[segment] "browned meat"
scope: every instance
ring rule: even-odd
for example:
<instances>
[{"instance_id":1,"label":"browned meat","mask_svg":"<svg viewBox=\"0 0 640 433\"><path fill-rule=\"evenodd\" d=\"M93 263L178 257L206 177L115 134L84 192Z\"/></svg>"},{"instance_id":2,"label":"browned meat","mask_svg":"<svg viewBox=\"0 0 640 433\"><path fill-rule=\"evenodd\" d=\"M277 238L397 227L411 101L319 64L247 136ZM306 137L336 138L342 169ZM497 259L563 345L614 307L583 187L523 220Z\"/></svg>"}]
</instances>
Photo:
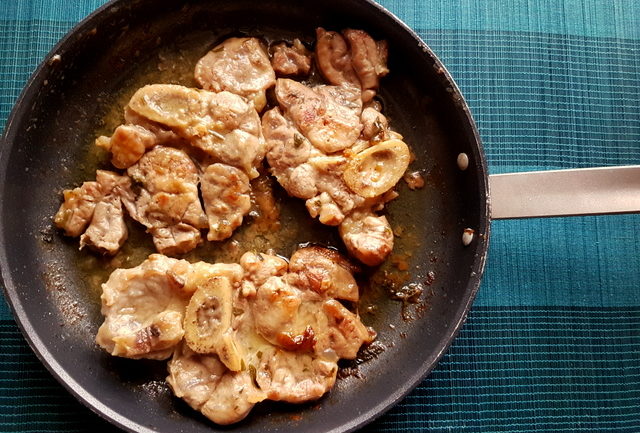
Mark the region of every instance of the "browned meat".
<instances>
[{"instance_id":1,"label":"browned meat","mask_svg":"<svg viewBox=\"0 0 640 433\"><path fill-rule=\"evenodd\" d=\"M271 275L261 284L255 284L257 291L252 305L255 328L258 334L277 347L300 353L312 353L316 356L334 361L339 357L354 358L357 351L363 344L372 341L372 337L357 316L346 309L334 298L357 301L359 297L357 285L352 275L353 267L336 252L318 247L308 247L299 250L291 257L288 273Z\"/></svg>"},{"instance_id":2,"label":"browned meat","mask_svg":"<svg viewBox=\"0 0 640 433\"><path fill-rule=\"evenodd\" d=\"M306 163L312 154L321 155L302 134L297 131L293 122L283 116L277 107L266 112L262 119L262 126L268 149L267 159L271 168L271 172L290 195L300 198L309 199L317 194L315 175L312 168Z\"/></svg>"},{"instance_id":3,"label":"browned meat","mask_svg":"<svg viewBox=\"0 0 640 433\"><path fill-rule=\"evenodd\" d=\"M86 231L80 238L80 250L86 246L102 254L113 255L117 252L128 237L128 231L125 223L121 200L117 195L109 195L99 202L96 205L92 220Z\"/></svg>"},{"instance_id":4,"label":"browned meat","mask_svg":"<svg viewBox=\"0 0 640 433\"><path fill-rule=\"evenodd\" d=\"M379 78L385 76L389 71L386 65L388 53L386 41L376 42L366 32L359 30L347 29L343 33L349 44L351 51L352 65L358 77L362 91L362 98L365 102L370 100L374 97L379 85Z\"/></svg>"},{"instance_id":5,"label":"browned meat","mask_svg":"<svg viewBox=\"0 0 640 433\"><path fill-rule=\"evenodd\" d=\"M228 165L216 163L208 166L201 178L202 195L209 224L208 240L213 241L223 240L231 236L234 230L242 224L243 216L249 212L251 204L249 193L250 188L249 179L245 173L238 169Z\"/></svg>"},{"instance_id":6,"label":"browned meat","mask_svg":"<svg viewBox=\"0 0 640 433\"><path fill-rule=\"evenodd\" d=\"M317 247L298 249L289 262L275 255L249 252L244 254L239 264L189 262L154 254L136 268L115 270L103 286L102 309L105 320L96 337L97 343L112 355L133 358L164 359L172 354L167 381L175 394L217 424L230 424L243 419L257 402L267 399L297 403L318 399L334 386L340 357L354 358L360 347L374 338L358 317L333 298L358 301L358 288L350 272L355 269L336 252Z\"/></svg>"},{"instance_id":7,"label":"browned meat","mask_svg":"<svg viewBox=\"0 0 640 433\"><path fill-rule=\"evenodd\" d=\"M257 286L261 286L263 284L272 276L282 276L287 270L288 265L286 261L280 257L268 254L248 252L241 257L240 263L244 271L244 278Z\"/></svg>"},{"instance_id":8,"label":"browned meat","mask_svg":"<svg viewBox=\"0 0 640 433\"><path fill-rule=\"evenodd\" d=\"M255 38L230 38L215 47L199 60L195 69L195 79L202 88L216 92L220 92L225 90L247 98L255 107L260 112L266 104L266 98L265 91L275 83L275 74L266 51L261 42Z\"/></svg>"},{"instance_id":9,"label":"browned meat","mask_svg":"<svg viewBox=\"0 0 640 433\"><path fill-rule=\"evenodd\" d=\"M188 348L186 344L181 344L168 364L169 374L167 380L176 396L183 399L194 409L200 411L208 418L218 424L225 425L237 422L245 418L251 410L255 404L265 399L265 393L256 387L248 371L230 372L220 361L217 356L196 354Z\"/></svg>"},{"instance_id":10,"label":"browned meat","mask_svg":"<svg viewBox=\"0 0 640 433\"><path fill-rule=\"evenodd\" d=\"M178 347L169 365L168 382L176 394L216 423L225 424L236 422L245 417L255 403L266 398L274 400L298 403L317 399L330 390L336 380L338 354L352 355L354 348L372 339L357 317L346 310L336 301L326 297L334 292L331 287L320 291L321 295L307 288L298 289L291 283L293 274L287 274L287 261L269 254L247 253L240 260L244 274L242 282L238 282L237 269L223 264L210 265L203 263L193 265L184 288L190 290L190 284L201 284L190 301L185 320L185 330L194 319L200 326L209 322L210 327L200 327L196 348L200 353L194 353L189 335L185 335L187 343ZM319 259L324 262L308 272L315 275L326 270L328 279L335 275L340 281L326 283L350 285L350 281L341 272L349 273L346 261L334 252L323 251L319 248L302 249L292 258L300 269L305 260ZM231 292L231 285L214 283L226 274L232 276L227 281L259 288L257 293L246 299L243 290ZM225 335L233 342L235 355L240 357L232 368L229 364L227 353L220 353L220 349L226 345ZM313 286L318 290L323 283L316 279ZM315 346L315 334L319 335L320 344ZM294 330L299 328L303 330L299 335Z\"/></svg>"},{"instance_id":11,"label":"browned meat","mask_svg":"<svg viewBox=\"0 0 640 433\"><path fill-rule=\"evenodd\" d=\"M393 232L385 216L377 216L370 212L364 212L360 211L348 216L342 223L339 228L340 235L349 253L365 264L371 266L376 266L382 263L393 249L393 243L394 239Z\"/></svg>"},{"instance_id":12,"label":"browned meat","mask_svg":"<svg viewBox=\"0 0 640 433\"><path fill-rule=\"evenodd\" d=\"M96 179L100 189L101 197L95 207L92 217L91 222L85 232L80 238L80 250L86 246L102 254L113 255L117 252L128 237L128 231L124 219L122 200L128 200L132 196L130 179L126 176L121 176L109 171L100 170L96 171Z\"/></svg>"},{"instance_id":13,"label":"browned meat","mask_svg":"<svg viewBox=\"0 0 640 433\"><path fill-rule=\"evenodd\" d=\"M358 286L352 274L355 268L338 253L330 249L313 246L297 250L291 257L289 264L290 282L298 287L313 291L328 297L350 301L357 302L359 298Z\"/></svg>"},{"instance_id":14,"label":"browned meat","mask_svg":"<svg viewBox=\"0 0 640 433\"><path fill-rule=\"evenodd\" d=\"M365 31L348 29L343 32L344 38L336 32L328 32L319 27L316 31L317 38L316 51L316 58L320 70L329 83L336 85L350 85L359 87L362 91L361 97L364 102L370 101L375 95L379 85L379 78L384 76L389 72L386 65L388 54L386 41L375 42Z\"/></svg>"},{"instance_id":15,"label":"browned meat","mask_svg":"<svg viewBox=\"0 0 640 433\"><path fill-rule=\"evenodd\" d=\"M107 282L102 285L102 313L105 319L96 336L96 342L112 355L130 358L165 359L172 355L174 346L180 342L184 333L182 324L184 315L184 310L190 295L183 290L184 278L189 267L188 261L174 259L154 253L139 266L129 269L118 269L112 273Z\"/></svg>"},{"instance_id":16,"label":"browned meat","mask_svg":"<svg viewBox=\"0 0 640 433\"><path fill-rule=\"evenodd\" d=\"M276 95L280 106L300 131L316 148L325 153L331 153L343 150L353 145L360 134L362 127L360 116L362 108L359 92L355 87L319 86L313 88L289 79L278 79L276 85Z\"/></svg>"},{"instance_id":17,"label":"browned meat","mask_svg":"<svg viewBox=\"0 0 640 433\"><path fill-rule=\"evenodd\" d=\"M57 227L64 230L66 236L76 237L81 235L91 220L95 209L96 203L102 196L98 183L94 181L89 182L84 182L81 186L71 190L66 190L63 192L64 200L54 218L54 222Z\"/></svg>"},{"instance_id":18,"label":"browned meat","mask_svg":"<svg viewBox=\"0 0 640 433\"><path fill-rule=\"evenodd\" d=\"M367 107L362 110L361 119L363 125L362 138L376 142L386 140L389 138L389 127L387 118L376 109L372 107Z\"/></svg>"},{"instance_id":19,"label":"browned meat","mask_svg":"<svg viewBox=\"0 0 640 433\"><path fill-rule=\"evenodd\" d=\"M153 236L154 243L158 251L169 255L184 253L196 247L201 241L199 229L207 227L206 217L199 201L197 185L198 177L196 166L182 150L161 146L157 146L142 157L139 162L128 169L128 175L142 187L135 201L126 201L125 205L131 216L146 227Z\"/></svg>"},{"instance_id":20,"label":"browned meat","mask_svg":"<svg viewBox=\"0 0 640 433\"><path fill-rule=\"evenodd\" d=\"M127 168L136 163L147 150L159 143L154 133L141 126L135 125L120 125L115 130L111 137L100 136L96 141L96 145L103 148L112 154L111 162L116 168L123 169Z\"/></svg>"},{"instance_id":21,"label":"browned meat","mask_svg":"<svg viewBox=\"0 0 640 433\"><path fill-rule=\"evenodd\" d=\"M287 284L283 278L274 276L267 279L263 284L258 286L256 297L253 307L255 328L260 335L273 344L278 344L279 340L278 338L281 334L296 335L302 335L307 324L298 323L299 309L303 302L302 292L294 286Z\"/></svg>"},{"instance_id":22,"label":"browned meat","mask_svg":"<svg viewBox=\"0 0 640 433\"><path fill-rule=\"evenodd\" d=\"M316 43L316 60L319 68L322 74L329 83L336 85L351 84L349 85L360 87L360 83L352 65L352 56L346 41L339 33L332 31L327 31L319 27L316 31L317 42Z\"/></svg>"},{"instance_id":23,"label":"browned meat","mask_svg":"<svg viewBox=\"0 0 640 433\"><path fill-rule=\"evenodd\" d=\"M322 306L324 315L320 316L328 321L325 325L324 321L319 327L320 331L316 333L316 351L322 353L329 351L333 351L340 358L353 359L357 356L357 352L363 344L371 342L374 337L367 329L356 315L347 310L341 303L335 300L326 300Z\"/></svg>"},{"instance_id":24,"label":"browned meat","mask_svg":"<svg viewBox=\"0 0 640 433\"><path fill-rule=\"evenodd\" d=\"M263 115L263 129L269 150L267 156L273 174L291 196L307 199L307 208L312 217L318 217L323 224L338 225L351 210L360 205L364 199L351 191L346 185L342 178L347 159L340 155L328 156L297 130L295 122L282 115L278 109L273 109ZM323 95L329 94L339 88L327 86L317 88L319 93L312 89L290 80L278 80L277 89L291 88L293 90L282 96L283 100L292 100L292 107L288 115L301 117L303 126L306 120L312 119L318 113L327 111L323 108L312 114L304 110L307 105L313 107L314 103L323 99ZM310 125L307 129L311 131L311 136L317 133L319 137L323 128L332 128L333 133L324 137L325 144L329 141L333 151L348 139L347 147L353 145L360 129L350 130L345 125L353 120L360 127L359 120L350 119L336 127L338 117L327 115L326 120L323 116L317 116L315 121L319 126ZM305 95L310 96L305 103ZM302 132L306 131L298 124Z\"/></svg>"},{"instance_id":25,"label":"browned meat","mask_svg":"<svg viewBox=\"0 0 640 433\"><path fill-rule=\"evenodd\" d=\"M307 354L297 354L276 348L270 348L263 353L256 375L256 381L260 387L266 394L269 399L279 401L284 401L292 403L300 403L318 399L332 388L335 382L338 368L336 362L331 360L320 359Z\"/></svg>"},{"instance_id":26,"label":"browned meat","mask_svg":"<svg viewBox=\"0 0 640 433\"><path fill-rule=\"evenodd\" d=\"M396 196L388 192L406 168L408 152L406 145L398 140L389 141L377 147L370 144L390 135L386 118L371 106L363 111L362 118L367 130L362 136L369 141L359 140L342 155L326 155L313 145L296 129L296 125L276 108L266 112L263 118L263 130L268 148L267 159L277 180L291 196L306 199L306 206L310 215L324 224L339 226L348 216L349 222L340 229L349 251L365 264L380 264L392 250L393 237L388 238L386 230L379 234L373 226L389 227L385 219L374 215L372 209L381 210L385 202ZM352 182L362 194L358 193L345 182L346 177L358 180ZM383 171L379 163L384 159ZM373 219L358 220L369 216Z\"/></svg>"},{"instance_id":27,"label":"browned meat","mask_svg":"<svg viewBox=\"0 0 640 433\"><path fill-rule=\"evenodd\" d=\"M215 93L176 85L156 84L146 86L138 90L129 101L128 110L141 118L169 129L191 145L202 150L216 162L221 162L242 169L252 178L258 177L257 169L266 152L264 141L261 131L260 119L254 107L239 96L226 91Z\"/></svg>"},{"instance_id":28,"label":"browned meat","mask_svg":"<svg viewBox=\"0 0 640 433\"><path fill-rule=\"evenodd\" d=\"M126 239L128 234L124 219L121 201L130 199L132 193L130 189L131 184L129 178L109 171L97 170L95 182L85 182L81 187L64 191L64 201L54 219L56 226L65 230L65 234L69 236L78 236L82 234L80 241L80 249L87 246L103 254L115 254Z\"/></svg>"},{"instance_id":29,"label":"browned meat","mask_svg":"<svg viewBox=\"0 0 640 433\"><path fill-rule=\"evenodd\" d=\"M321 156L309 159L309 165L313 168L317 189L321 193L317 196L306 201L306 206L308 211L312 217L318 217L320 222L329 225L338 225L343 221L344 217L350 213L356 208L364 204L365 199L352 191L345 183L343 177L347 159L341 156Z\"/></svg>"},{"instance_id":30,"label":"browned meat","mask_svg":"<svg viewBox=\"0 0 640 433\"><path fill-rule=\"evenodd\" d=\"M295 39L291 47L284 42L273 46L272 64L274 71L278 74L288 76L294 75L305 76L309 74L311 66L311 52L308 51L299 39Z\"/></svg>"}]
</instances>

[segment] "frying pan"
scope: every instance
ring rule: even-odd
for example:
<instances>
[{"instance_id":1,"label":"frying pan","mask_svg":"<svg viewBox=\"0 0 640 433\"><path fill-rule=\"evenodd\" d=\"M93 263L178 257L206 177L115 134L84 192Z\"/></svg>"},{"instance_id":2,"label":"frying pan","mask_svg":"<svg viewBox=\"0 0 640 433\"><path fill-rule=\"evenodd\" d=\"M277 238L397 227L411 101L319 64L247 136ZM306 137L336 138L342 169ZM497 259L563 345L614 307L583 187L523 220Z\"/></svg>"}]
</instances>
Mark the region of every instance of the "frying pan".
<instances>
[{"instance_id":1,"label":"frying pan","mask_svg":"<svg viewBox=\"0 0 640 433\"><path fill-rule=\"evenodd\" d=\"M490 227L487 168L479 137L467 105L445 67L415 33L379 5L367 0L328 0L321 2L293 0L221 0L217 1L137 0L110 2L83 21L58 43L33 75L7 121L0 157L0 267L7 297L23 334L44 365L70 392L95 412L125 430L142 432L281 431L350 431L365 425L401 399L429 373L461 327L477 291L484 266ZM409 266L409 281L426 289L418 306L405 305L383 294L372 299L376 312L363 315L363 320L378 331L379 350L358 366L360 373L338 380L334 389L320 401L305 405L261 404L244 421L225 429L214 425L174 397L163 383L166 371L163 363L112 358L93 343L101 319L98 295L91 288L85 268L87 252L77 252L77 240L67 240L51 228L51 219L60 203L60 191L90 179L101 162L86 158L109 110L122 101L124 89L140 84L168 47L178 52L199 47L201 54L223 38L239 34L258 35L274 40L300 37L311 42L318 25L329 29L360 28L389 43L391 73L382 81L381 97L386 115L416 153L412 169L422 171L427 182L424 189L402 192L401 197L390 205L389 214L393 227L403 227L403 236L398 239L399 251L404 252ZM333 231L303 218L297 242L339 243ZM462 152L470 159L467 170L461 170L455 162ZM466 247L461 240L465 228L474 229L472 242ZM95 258L90 266L108 268L112 263ZM295 244L276 252L289 255Z\"/></svg>"}]
</instances>

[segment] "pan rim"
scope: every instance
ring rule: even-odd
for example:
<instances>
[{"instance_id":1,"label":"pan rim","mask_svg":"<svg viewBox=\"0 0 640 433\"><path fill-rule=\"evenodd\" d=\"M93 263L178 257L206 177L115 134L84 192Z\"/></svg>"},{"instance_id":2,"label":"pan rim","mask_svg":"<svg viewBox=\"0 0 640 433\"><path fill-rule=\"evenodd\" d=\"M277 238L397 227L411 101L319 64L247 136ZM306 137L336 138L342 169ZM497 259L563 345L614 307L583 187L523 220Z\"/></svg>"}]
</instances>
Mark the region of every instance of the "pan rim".
<instances>
[{"instance_id":1,"label":"pan rim","mask_svg":"<svg viewBox=\"0 0 640 433\"><path fill-rule=\"evenodd\" d=\"M464 291L463 301L456 310L456 320L439 351L426 357L421 365L404 383L376 405L352 418L350 422L332 431L337 432L350 432L362 427L380 417L394 406L426 378L447 351L463 325L479 289L486 262L490 237L491 215L487 162L477 127L467 103L450 73L431 49L416 32L386 8L372 0L351 0L372 8L391 19L395 25L411 36L418 44L421 49L435 64L442 71L442 75L455 94L460 98L459 102L464 118L476 144L474 148L479 190L485 192L479 220L482 226L475 231L484 241L475 243L476 255L473 265L473 274L469 279ZM8 259L5 231L3 225L0 229L0 278L6 300L21 332L31 349L49 372L61 385L86 407L105 420L127 431L150 433L155 431L115 411L95 397L73 378L55 358L33 327L14 283ZM16 120L25 114L33 101L37 99L38 90L41 86L48 62L66 46L72 45L74 36L94 27L94 23L102 15L126 0L109 0L74 26L57 42L30 76L15 103L5 125L0 148L0 186L6 183L10 150L6 144L16 141ZM6 205L4 189L0 189L0 215L4 215Z\"/></svg>"}]
</instances>

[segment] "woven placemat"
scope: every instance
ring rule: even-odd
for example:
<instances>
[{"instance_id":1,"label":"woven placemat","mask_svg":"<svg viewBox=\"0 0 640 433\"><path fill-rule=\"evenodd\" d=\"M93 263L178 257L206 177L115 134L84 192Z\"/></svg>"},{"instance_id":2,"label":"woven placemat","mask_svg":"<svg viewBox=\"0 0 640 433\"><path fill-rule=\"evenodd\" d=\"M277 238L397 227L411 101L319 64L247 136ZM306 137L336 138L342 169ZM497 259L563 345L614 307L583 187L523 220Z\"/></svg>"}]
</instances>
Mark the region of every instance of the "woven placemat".
<instances>
[{"instance_id":1,"label":"woven placemat","mask_svg":"<svg viewBox=\"0 0 640 433\"><path fill-rule=\"evenodd\" d=\"M399 405L365 429L369 431L490 432L519 432L640 431L640 215L494 221L487 271L476 302L459 337L431 375ZM470 0L455 2L438 0L384 1L386 6L420 34L446 65L465 95L478 124L492 173L613 165L640 164L640 4L635 1L560 0L496 1ZM54 432L117 431L74 400L45 370L23 340L4 301L0 299L0 432ZM0 0L0 128L4 125L13 104L36 65L64 33L103 1Z\"/></svg>"}]
</instances>

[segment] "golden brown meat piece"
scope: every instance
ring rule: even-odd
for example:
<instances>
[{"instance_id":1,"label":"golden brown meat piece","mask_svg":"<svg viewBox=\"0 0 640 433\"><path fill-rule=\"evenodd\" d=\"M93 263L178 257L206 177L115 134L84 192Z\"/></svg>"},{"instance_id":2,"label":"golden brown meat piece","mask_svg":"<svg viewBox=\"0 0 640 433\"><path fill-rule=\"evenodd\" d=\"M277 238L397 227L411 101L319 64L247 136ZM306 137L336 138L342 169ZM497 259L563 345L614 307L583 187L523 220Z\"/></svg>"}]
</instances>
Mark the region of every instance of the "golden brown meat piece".
<instances>
[{"instance_id":1,"label":"golden brown meat piece","mask_svg":"<svg viewBox=\"0 0 640 433\"><path fill-rule=\"evenodd\" d=\"M353 358L360 347L373 339L358 317L342 306L335 298L356 302L359 298L358 287L352 274L354 268L337 252L319 247L307 247L298 250L292 255L287 273L282 275L271 275L261 284L256 284L256 294L252 304L256 331L270 343L283 349L304 353L313 353L323 359L329 353L340 358Z\"/></svg>"},{"instance_id":2,"label":"golden brown meat piece","mask_svg":"<svg viewBox=\"0 0 640 433\"><path fill-rule=\"evenodd\" d=\"M115 130L111 137L102 136L95 140L97 145L112 153L111 163L117 168L125 169L136 163L147 150L158 144L158 139L155 134L143 127L138 125L120 125Z\"/></svg>"},{"instance_id":3,"label":"golden brown meat piece","mask_svg":"<svg viewBox=\"0 0 640 433\"><path fill-rule=\"evenodd\" d=\"M348 29L343 32L344 36L348 42L351 50L352 66L358 77L362 91L362 100L365 102L369 101L374 97L379 86L379 78L384 77L389 71L386 65L388 54L386 41L375 42L366 32L359 30Z\"/></svg>"},{"instance_id":4,"label":"golden brown meat piece","mask_svg":"<svg viewBox=\"0 0 640 433\"><path fill-rule=\"evenodd\" d=\"M244 217L249 211L251 206L249 177L243 172L233 166L218 163L207 166L201 178L201 187L205 210L208 219L209 227L207 239L211 241L217 241L229 238L235 229L241 225Z\"/></svg>"},{"instance_id":5,"label":"golden brown meat piece","mask_svg":"<svg viewBox=\"0 0 640 433\"><path fill-rule=\"evenodd\" d=\"M148 228L153 237L154 244L159 253L172 255L184 253L193 249L201 242L200 229L207 227L207 220L199 199L197 185L199 181L196 166L182 150L162 146L157 146L142 157L139 162L127 169L129 176L142 187L135 200L124 202L129 214L136 220Z\"/></svg>"},{"instance_id":6,"label":"golden brown meat piece","mask_svg":"<svg viewBox=\"0 0 640 433\"><path fill-rule=\"evenodd\" d=\"M198 61L195 70L195 79L202 88L216 92L228 91L246 98L253 103L257 111L261 111L266 104L265 90L275 84L275 74L264 46L257 38L230 38L216 46Z\"/></svg>"},{"instance_id":7,"label":"golden brown meat piece","mask_svg":"<svg viewBox=\"0 0 640 433\"><path fill-rule=\"evenodd\" d=\"M289 281L295 285L329 297L353 302L357 302L359 298L358 287L352 273L357 269L341 256L337 251L315 246L298 249L291 257L289 264Z\"/></svg>"},{"instance_id":8,"label":"golden brown meat piece","mask_svg":"<svg viewBox=\"0 0 640 433\"><path fill-rule=\"evenodd\" d=\"M312 88L308 87L301 83L288 79L278 79L276 86L276 96L282 110L295 124L300 131L316 148L325 153L332 153L343 150L353 145L360 134L362 127L360 120L362 106L357 88L342 86L319 86Z\"/></svg>"},{"instance_id":9,"label":"golden brown meat piece","mask_svg":"<svg viewBox=\"0 0 640 433\"><path fill-rule=\"evenodd\" d=\"M102 254L113 255L118 251L128 236L128 232L124 220L122 203L132 198L131 183L128 177L119 175L113 172L97 169L95 182L85 182L81 187L64 191L64 201L54 219L55 225L64 230L66 236L80 236L80 250L86 246Z\"/></svg>"},{"instance_id":10,"label":"golden brown meat piece","mask_svg":"<svg viewBox=\"0 0 640 433\"><path fill-rule=\"evenodd\" d=\"M292 45L289 45L284 42L273 46L272 65L274 70L278 75L291 76L305 76L309 74L311 67L311 60L312 53L306 49L302 42L298 39L294 39Z\"/></svg>"},{"instance_id":11,"label":"golden brown meat piece","mask_svg":"<svg viewBox=\"0 0 640 433\"><path fill-rule=\"evenodd\" d=\"M243 170L251 179L258 176L257 168L264 157L266 151L258 114L253 106L237 95L226 91L216 93L175 85L155 84L143 87L134 94L128 104L128 112L136 114L138 118L167 128L190 145L204 151L213 161L230 165Z\"/></svg>"},{"instance_id":12,"label":"golden brown meat piece","mask_svg":"<svg viewBox=\"0 0 640 433\"><path fill-rule=\"evenodd\" d=\"M185 309L190 294L183 290L185 277L190 265L186 261L173 259L159 254L153 254L139 266L129 269L118 269L112 273L107 282L102 285L102 313L105 319L96 336L96 342L111 355L129 358L165 359L172 355L173 349L182 339L184 332L182 323Z\"/></svg>"},{"instance_id":13,"label":"golden brown meat piece","mask_svg":"<svg viewBox=\"0 0 640 433\"><path fill-rule=\"evenodd\" d=\"M255 386L250 374L247 370L235 372L229 371L216 355L204 355L193 352L186 344L182 344L177 349L168 365L169 373L167 381L176 396L185 400L192 408L201 412L208 418L217 424L226 425L238 422L247 416L256 403L263 401L266 397L265 393Z\"/></svg>"},{"instance_id":14,"label":"golden brown meat piece","mask_svg":"<svg viewBox=\"0 0 640 433\"><path fill-rule=\"evenodd\" d=\"M115 255L128 237L128 230L124 220L123 201L127 200L132 196L130 179L126 176L121 176L109 171L99 170L96 173L96 180L100 188L101 198L96 204L91 221L85 232L80 238L80 250L86 246L102 254Z\"/></svg>"},{"instance_id":15,"label":"golden brown meat piece","mask_svg":"<svg viewBox=\"0 0 640 433\"><path fill-rule=\"evenodd\" d=\"M301 403L315 400L321 397L332 388L335 382L338 369L336 362L319 358L306 354L297 354L273 347L266 350L263 354L256 372L256 382L265 393L268 399L293 403Z\"/></svg>"},{"instance_id":16,"label":"golden brown meat piece","mask_svg":"<svg viewBox=\"0 0 640 433\"><path fill-rule=\"evenodd\" d=\"M98 183L94 181L85 182L79 187L69 190L65 190L63 193L64 200L54 218L54 222L57 227L63 230L66 236L75 237L80 236L84 231L90 222L93 215L96 203L102 196Z\"/></svg>"},{"instance_id":17,"label":"golden brown meat piece","mask_svg":"<svg viewBox=\"0 0 640 433\"><path fill-rule=\"evenodd\" d=\"M352 64L352 55L346 40L338 33L334 31L327 31L321 27L316 29L316 60L321 73L330 84L339 85L348 84L360 88L360 83Z\"/></svg>"},{"instance_id":18,"label":"golden brown meat piece","mask_svg":"<svg viewBox=\"0 0 640 433\"><path fill-rule=\"evenodd\" d=\"M339 233L349 253L365 264L371 266L376 266L382 263L390 253L393 248L394 237L393 232L385 216L377 216L370 212L356 212L344 219L339 228Z\"/></svg>"},{"instance_id":19,"label":"golden brown meat piece","mask_svg":"<svg viewBox=\"0 0 640 433\"><path fill-rule=\"evenodd\" d=\"M316 48L316 58L320 70L329 83L336 85L347 85L356 86L361 89L361 97L363 102L368 102L374 97L379 86L379 79L385 76L389 71L386 65L388 54L386 41L377 42L362 30L346 29L341 36L339 33L318 28L316 32L317 39Z\"/></svg>"}]
</instances>

